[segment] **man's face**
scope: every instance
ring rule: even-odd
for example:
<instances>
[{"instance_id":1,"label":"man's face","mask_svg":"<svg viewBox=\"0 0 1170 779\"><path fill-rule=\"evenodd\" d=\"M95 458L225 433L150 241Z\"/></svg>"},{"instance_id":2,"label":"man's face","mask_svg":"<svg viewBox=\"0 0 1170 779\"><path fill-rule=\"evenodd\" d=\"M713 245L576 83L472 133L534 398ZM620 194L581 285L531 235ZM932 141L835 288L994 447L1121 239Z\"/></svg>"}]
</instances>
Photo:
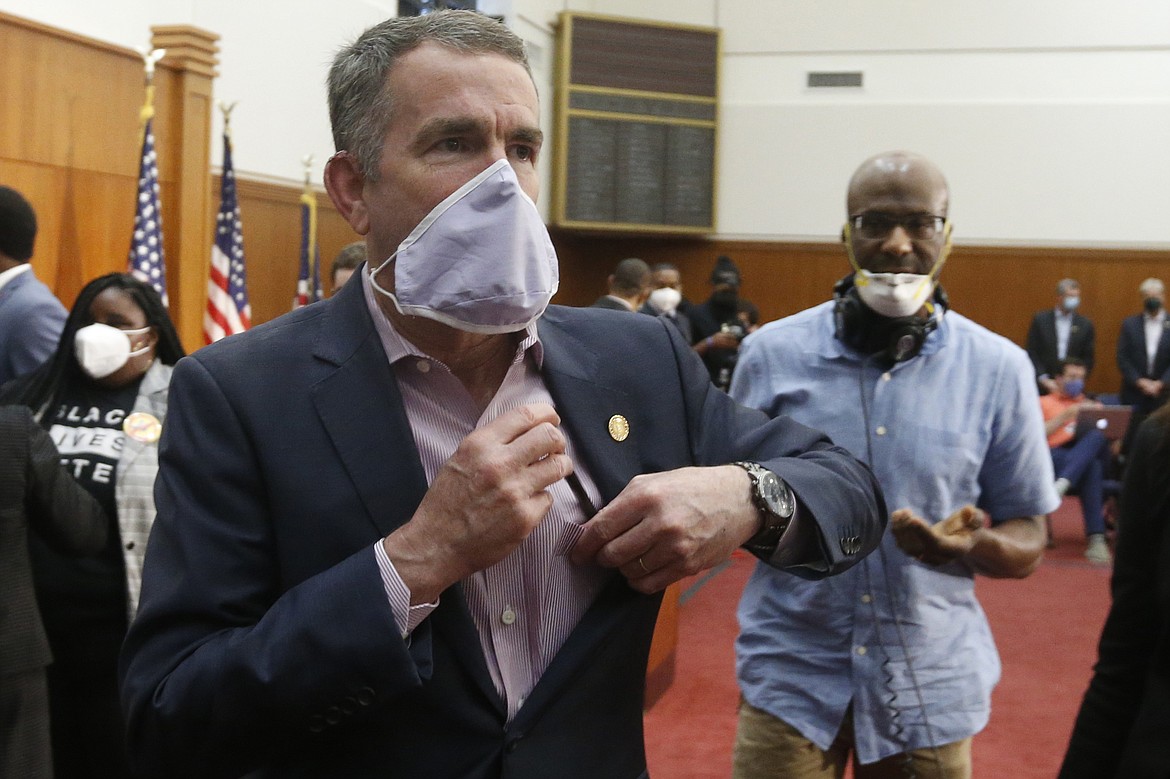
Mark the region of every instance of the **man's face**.
<instances>
[{"instance_id":1,"label":"man's face","mask_svg":"<svg viewBox=\"0 0 1170 779\"><path fill-rule=\"evenodd\" d=\"M501 158L509 160L524 191L535 201L539 193L536 162L541 146L537 95L531 79L521 65L499 54L463 54L429 41L405 54L390 71L387 82L394 96L393 117L385 133L378 181L365 181L362 193L366 213L359 216L358 232L366 235L373 268L391 255L427 213L466 182Z\"/></svg>"},{"instance_id":2,"label":"man's face","mask_svg":"<svg viewBox=\"0 0 1170 779\"><path fill-rule=\"evenodd\" d=\"M1065 390L1067 383L1074 380L1079 380L1083 383L1086 376L1086 367L1077 365L1066 365L1056 381L1063 394L1068 394Z\"/></svg>"},{"instance_id":3,"label":"man's face","mask_svg":"<svg viewBox=\"0 0 1170 779\"><path fill-rule=\"evenodd\" d=\"M879 236L865 237L854 228L851 238L855 259L861 268L874 273L905 273L926 274L931 271L945 243L944 231L939 230L931 238L921 238L903 224L893 224L897 220L912 217L947 216L947 193L945 184L923 167L912 162L901 161L885 167L873 167L855 181L848 195L848 216L871 215L879 222L890 221L891 227Z\"/></svg>"},{"instance_id":4,"label":"man's face","mask_svg":"<svg viewBox=\"0 0 1170 779\"><path fill-rule=\"evenodd\" d=\"M679 271L671 269L663 269L652 272L651 276L651 284L653 289L670 288L677 290L681 292L681 277Z\"/></svg>"}]
</instances>

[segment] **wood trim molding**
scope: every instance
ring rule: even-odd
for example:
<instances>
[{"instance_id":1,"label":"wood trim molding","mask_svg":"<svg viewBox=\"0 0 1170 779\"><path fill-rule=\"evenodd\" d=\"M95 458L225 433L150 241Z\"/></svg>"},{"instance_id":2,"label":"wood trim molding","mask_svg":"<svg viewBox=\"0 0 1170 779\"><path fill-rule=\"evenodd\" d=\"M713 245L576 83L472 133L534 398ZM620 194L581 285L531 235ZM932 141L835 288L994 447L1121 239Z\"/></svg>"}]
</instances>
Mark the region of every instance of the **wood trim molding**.
<instances>
[{"instance_id":1,"label":"wood trim molding","mask_svg":"<svg viewBox=\"0 0 1170 779\"><path fill-rule=\"evenodd\" d=\"M192 350L203 344L202 333L214 219L210 169L210 143L213 109L213 80L216 74L218 35L191 26L157 26L152 28L151 46L168 50L164 60L176 73L172 89L168 95L166 109L173 119L175 134L171 153L177 178L171 191L177 193L179 219L165 227L170 232L178 231L177 239L170 245L178 249L168 264L168 283L171 300L171 313L186 349Z\"/></svg>"}]
</instances>

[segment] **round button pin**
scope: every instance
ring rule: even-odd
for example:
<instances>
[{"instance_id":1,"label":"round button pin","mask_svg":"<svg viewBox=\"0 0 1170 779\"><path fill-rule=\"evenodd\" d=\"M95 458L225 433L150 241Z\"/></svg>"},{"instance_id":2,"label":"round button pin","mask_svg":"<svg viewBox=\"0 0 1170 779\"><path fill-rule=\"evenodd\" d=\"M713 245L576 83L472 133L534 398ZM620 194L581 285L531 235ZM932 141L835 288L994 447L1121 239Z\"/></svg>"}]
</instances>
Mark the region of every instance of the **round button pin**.
<instances>
[{"instance_id":1,"label":"round button pin","mask_svg":"<svg viewBox=\"0 0 1170 779\"><path fill-rule=\"evenodd\" d=\"M147 412L134 412L125 418L123 425L124 432L136 441L149 444L157 442L161 435L162 424L157 418Z\"/></svg>"},{"instance_id":2,"label":"round button pin","mask_svg":"<svg viewBox=\"0 0 1170 779\"><path fill-rule=\"evenodd\" d=\"M608 431L612 439L617 442L622 442L628 438L630 430L630 426L628 420L623 416L619 414L614 414L608 421Z\"/></svg>"}]
</instances>

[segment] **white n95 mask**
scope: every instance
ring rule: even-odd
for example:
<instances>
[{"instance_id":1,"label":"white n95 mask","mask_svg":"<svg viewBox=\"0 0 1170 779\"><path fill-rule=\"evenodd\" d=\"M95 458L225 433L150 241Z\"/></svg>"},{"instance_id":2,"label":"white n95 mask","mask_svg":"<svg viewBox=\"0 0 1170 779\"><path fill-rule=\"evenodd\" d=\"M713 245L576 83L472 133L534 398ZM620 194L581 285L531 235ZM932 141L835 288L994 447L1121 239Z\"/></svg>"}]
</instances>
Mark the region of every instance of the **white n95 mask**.
<instances>
[{"instance_id":1,"label":"white n95 mask","mask_svg":"<svg viewBox=\"0 0 1170 779\"><path fill-rule=\"evenodd\" d=\"M131 336L149 332L149 327L131 330L121 330L102 323L95 323L76 330L74 342L74 351L76 359L84 372L95 379L101 379L114 373L124 366L131 357L146 353L150 348L149 344L137 350L131 350Z\"/></svg>"},{"instance_id":2,"label":"white n95 mask","mask_svg":"<svg viewBox=\"0 0 1170 779\"><path fill-rule=\"evenodd\" d=\"M508 161L501 158L436 206L419 224L388 259L369 273L372 287L392 301L401 314L428 318L464 331L483 334L499 334L522 330L542 315L559 285L558 261L550 237L533 201L524 192ZM377 274L394 260L395 291L385 290L377 281Z\"/></svg>"},{"instance_id":3,"label":"white n95 mask","mask_svg":"<svg viewBox=\"0 0 1170 779\"><path fill-rule=\"evenodd\" d=\"M670 315L674 313L681 301L681 292L671 287L663 287L652 291L649 296L648 301L653 309L659 314Z\"/></svg>"},{"instance_id":4,"label":"white n95 mask","mask_svg":"<svg viewBox=\"0 0 1170 779\"><path fill-rule=\"evenodd\" d=\"M923 274L901 273L872 273L864 269L858 269L854 277L854 284L863 303L880 315L892 318L908 317L916 314L931 297L935 284L932 276Z\"/></svg>"}]
</instances>

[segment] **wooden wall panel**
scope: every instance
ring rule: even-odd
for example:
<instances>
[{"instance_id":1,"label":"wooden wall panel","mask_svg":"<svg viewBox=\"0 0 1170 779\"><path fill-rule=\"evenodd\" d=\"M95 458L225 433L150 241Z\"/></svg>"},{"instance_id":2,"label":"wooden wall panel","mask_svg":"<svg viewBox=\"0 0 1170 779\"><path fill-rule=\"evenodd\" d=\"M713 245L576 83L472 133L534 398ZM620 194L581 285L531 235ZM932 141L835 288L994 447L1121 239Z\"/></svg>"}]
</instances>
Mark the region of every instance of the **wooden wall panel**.
<instances>
[{"instance_id":1,"label":"wooden wall panel","mask_svg":"<svg viewBox=\"0 0 1170 779\"><path fill-rule=\"evenodd\" d=\"M1063 277L1077 278L1082 284L1082 310L1097 327L1097 366L1088 384L1092 392L1117 392L1120 380L1114 357L1121 319L1141 309L1137 288L1144 277L1157 276L1170 283L1170 251L1122 249L1028 248L957 246L941 277L954 309L1023 346L1032 314L1055 303L1055 283ZM561 261L561 288L554 302L570 305L588 305L605 291L605 279L619 260L633 255L649 262L672 262L680 267L686 296L699 303L709 295L709 275L716 257L723 253L733 258L744 276L743 295L758 305L764 322L786 316L830 298L833 283L849 271L841 244L637 238L631 239L557 232L553 236Z\"/></svg>"},{"instance_id":2,"label":"wooden wall panel","mask_svg":"<svg viewBox=\"0 0 1170 779\"><path fill-rule=\"evenodd\" d=\"M253 322L257 324L274 318L290 310L299 270L301 232L300 187L236 179L244 234L244 249L247 266L249 295L253 311ZM333 207L326 193L318 191L318 241L321 257L321 281L327 295L331 290L328 272L333 259L342 247L358 238ZM219 176L213 180L215 192L219 191Z\"/></svg>"},{"instance_id":3,"label":"wooden wall panel","mask_svg":"<svg viewBox=\"0 0 1170 779\"><path fill-rule=\"evenodd\" d=\"M141 149L139 114L145 93L142 59L136 52L0 13L0 92L4 97L3 119L0 123L0 182L23 192L38 213L39 231L33 265L36 272L69 307L83 284L100 274L127 269ZM212 225L206 190L208 182L209 113L192 112L190 96L200 75L209 86L211 76L205 71L192 79L192 62L201 58L198 53L171 63L165 58L155 71L155 132L161 187L163 230L172 312L187 348L198 346L203 292L191 277L206 274L205 250L191 248L194 233L203 234L209 248ZM205 43L204 67L216 36L192 28L191 34ZM186 267L177 263L186 252Z\"/></svg>"}]
</instances>

